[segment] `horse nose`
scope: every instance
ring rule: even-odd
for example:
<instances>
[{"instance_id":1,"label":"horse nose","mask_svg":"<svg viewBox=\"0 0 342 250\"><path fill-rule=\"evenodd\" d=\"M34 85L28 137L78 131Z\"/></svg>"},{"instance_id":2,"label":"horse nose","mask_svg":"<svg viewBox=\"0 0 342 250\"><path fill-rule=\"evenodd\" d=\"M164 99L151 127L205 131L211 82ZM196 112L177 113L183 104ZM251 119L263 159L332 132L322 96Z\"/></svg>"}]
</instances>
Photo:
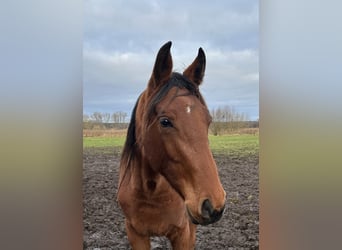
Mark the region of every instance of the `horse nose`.
<instances>
[{"instance_id":1,"label":"horse nose","mask_svg":"<svg viewBox=\"0 0 342 250\"><path fill-rule=\"evenodd\" d=\"M203 220L203 224L202 222L201 224L205 225L213 223L219 220L222 216L225 206L223 206L223 208L219 210L214 209L210 201L210 200L207 199L202 203L201 212Z\"/></svg>"}]
</instances>

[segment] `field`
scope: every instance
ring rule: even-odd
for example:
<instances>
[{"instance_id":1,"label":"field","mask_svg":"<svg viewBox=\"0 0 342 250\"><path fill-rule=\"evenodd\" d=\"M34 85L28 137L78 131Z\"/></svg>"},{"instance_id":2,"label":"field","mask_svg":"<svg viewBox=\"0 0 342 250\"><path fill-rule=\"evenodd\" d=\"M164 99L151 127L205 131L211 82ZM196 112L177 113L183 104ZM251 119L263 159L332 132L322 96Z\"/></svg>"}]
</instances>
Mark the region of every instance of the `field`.
<instances>
[{"instance_id":1,"label":"field","mask_svg":"<svg viewBox=\"0 0 342 250\"><path fill-rule=\"evenodd\" d=\"M196 244L196 249L259 249L259 200L258 177L258 163L259 139L258 135L233 135L209 136L210 146L217 164L221 181L227 193L227 201L225 213L220 221L212 225L206 226L198 226ZM84 245L84 249L130 249L124 227L124 218L115 198L118 179L118 170L122 146L125 140L124 132L110 136L94 137L84 137L83 169ZM168 241L161 237L153 237L152 242L152 249L171 249Z\"/></svg>"},{"instance_id":2,"label":"field","mask_svg":"<svg viewBox=\"0 0 342 250\"><path fill-rule=\"evenodd\" d=\"M209 135L209 142L211 149L214 154L224 154L228 156L245 156L258 154L259 147L258 136L254 135L246 134L241 135L227 135L217 136ZM103 148L107 147L109 149L117 146L117 150L120 150L123 145L125 141L125 133L117 133L117 135L113 136L83 137L83 147L88 149L91 148Z\"/></svg>"}]
</instances>

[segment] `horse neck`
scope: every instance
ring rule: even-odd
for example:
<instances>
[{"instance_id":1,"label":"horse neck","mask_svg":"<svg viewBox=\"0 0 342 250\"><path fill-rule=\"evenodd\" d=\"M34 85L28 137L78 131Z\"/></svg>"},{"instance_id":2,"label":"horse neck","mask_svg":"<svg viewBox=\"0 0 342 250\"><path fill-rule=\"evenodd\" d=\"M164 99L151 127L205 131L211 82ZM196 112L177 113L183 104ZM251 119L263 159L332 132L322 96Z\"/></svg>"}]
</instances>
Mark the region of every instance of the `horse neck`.
<instances>
[{"instance_id":1,"label":"horse neck","mask_svg":"<svg viewBox=\"0 0 342 250\"><path fill-rule=\"evenodd\" d=\"M133 163L132 174L134 179L133 184L135 187L145 191L150 191L151 187L148 186L147 183L155 182L156 184L160 182L161 175L153 170L147 160L143 155L141 145L142 145L141 138L139 136L135 139L137 140L136 156ZM138 117L144 117L144 110L146 110L148 100L148 94L146 90L141 94L139 100L139 104L138 102L136 113L136 121L135 134L138 135L142 135L144 130L144 126L141 121L139 121Z\"/></svg>"},{"instance_id":2,"label":"horse neck","mask_svg":"<svg viewBox=\"0 0 342 250\"><path fill-rule=\"evenodd\" d=\"M153 170L145 159L144 160L139 153L139 157L138 157L132 162L131 183L132 184L134 189L139 190L145 193L148 193L154 190L158 184L159 183L160 183L162 178L161 175Z\"/></svg>"}]
</instances>

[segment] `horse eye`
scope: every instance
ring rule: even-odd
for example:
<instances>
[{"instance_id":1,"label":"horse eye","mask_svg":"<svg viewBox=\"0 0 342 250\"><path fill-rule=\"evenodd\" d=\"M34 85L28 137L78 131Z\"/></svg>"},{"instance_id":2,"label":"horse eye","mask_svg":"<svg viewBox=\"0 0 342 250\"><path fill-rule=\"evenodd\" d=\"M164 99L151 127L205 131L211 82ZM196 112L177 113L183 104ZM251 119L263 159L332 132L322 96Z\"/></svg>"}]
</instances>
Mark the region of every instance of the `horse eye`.
<instances>
[{"instance_id":1,"label":"horse eye","mask_svg":"<svg viewBox=\"0 0 342 250\"><path fill-rule=\"evenodd\" d=\"M173 125L170 120L166 118L162 118L160 121L161 126L164 127L173 127Z\"/></svg>"}]
</instances>

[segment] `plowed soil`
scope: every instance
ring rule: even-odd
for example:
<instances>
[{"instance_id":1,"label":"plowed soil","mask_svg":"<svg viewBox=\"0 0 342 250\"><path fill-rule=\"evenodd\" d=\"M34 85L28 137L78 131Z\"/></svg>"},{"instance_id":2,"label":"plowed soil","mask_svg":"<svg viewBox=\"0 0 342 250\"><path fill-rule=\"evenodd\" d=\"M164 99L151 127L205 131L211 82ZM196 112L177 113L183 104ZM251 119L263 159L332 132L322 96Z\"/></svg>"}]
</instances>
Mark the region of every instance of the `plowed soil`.
<instances>
[{"instance_id":1,"label":"plowed soil","mask_svg":"<svg viewBox=\"0 0 342 250\"><path fill-rule=\"evenodd\" d=\"M198 226L196 236L196 249L226 249L230 250L241 249L259 249L259 200L258 177L258 155L247 156L242 158L222 155L214 155L219 171L221 181L227 193L228 198L225 212L221 220L214 224L206 226ZM118 180L118 174L120 155L120 149L116 148L85 148L83 155L83 201L84 241L83 245L84 249L98 250L115 249L130 249L125 230L123 214L116 201L116 195ZM167 239L162 237L153 237L151 240L152 249L172 249Z\"/></svg>"}]
</instances>

